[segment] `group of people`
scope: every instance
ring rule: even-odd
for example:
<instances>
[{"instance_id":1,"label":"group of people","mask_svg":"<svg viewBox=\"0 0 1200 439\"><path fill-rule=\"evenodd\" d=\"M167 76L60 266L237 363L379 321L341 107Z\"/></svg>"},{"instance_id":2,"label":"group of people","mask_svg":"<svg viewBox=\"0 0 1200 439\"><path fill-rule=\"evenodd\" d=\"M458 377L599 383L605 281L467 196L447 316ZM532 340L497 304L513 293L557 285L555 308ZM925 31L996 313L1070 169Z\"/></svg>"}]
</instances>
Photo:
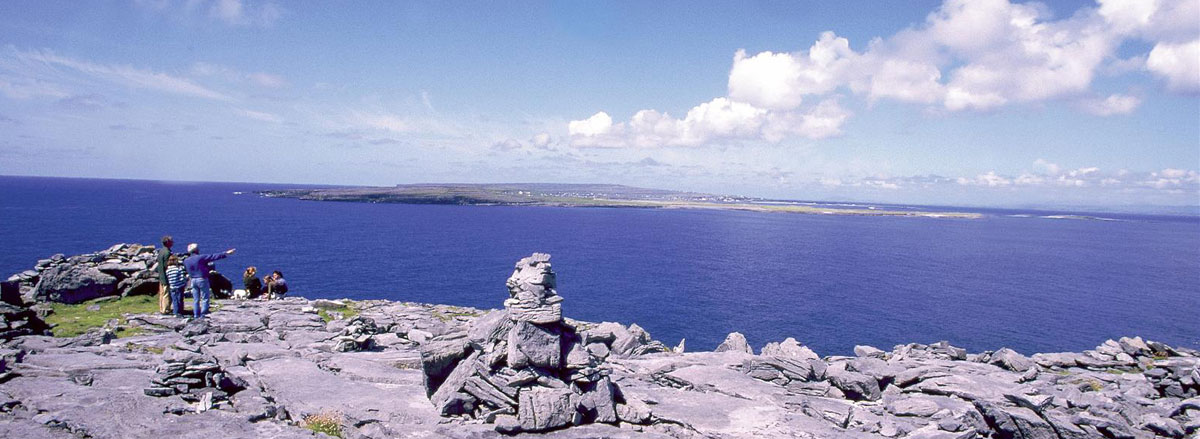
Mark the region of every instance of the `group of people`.
<instances>
[{"instance_id":1,"label":"group of people","mask_svg":"<svg viewBox=\"0 0 1200 439\"><path fill-rule=\"evenodd\" d=\"M251 266L244 271L243 280L245 298L262 300L283 298L288 290L288 285L281 272L277 270L265 276L260 279L257 275L257 267Z\"/></svg>"},{"instance_id":2,"label":"group of people","mask_svg":"<svg viewBox=\"0 0 1200 439\"><path fill-rule=\"evenodd\" d=\"M193 294L193 318L200 318L208 314L212 293L210 273L214 272L213 263L234 254L236 249L231 248L221 253L201 254L197 243L189 243L185 254L174 254L171 250L174 244L173 238L169 235L162 238L163 247L157 250L156 259L156 271L160 282L159 295L159 312L183 317L183 295L185 287ZM250 298L282 298L288 290L287 282L279 270L260 279L256 275L257 269L252 266L247 269L243 278L245 290Z\"/></svg>"}]
</instances>

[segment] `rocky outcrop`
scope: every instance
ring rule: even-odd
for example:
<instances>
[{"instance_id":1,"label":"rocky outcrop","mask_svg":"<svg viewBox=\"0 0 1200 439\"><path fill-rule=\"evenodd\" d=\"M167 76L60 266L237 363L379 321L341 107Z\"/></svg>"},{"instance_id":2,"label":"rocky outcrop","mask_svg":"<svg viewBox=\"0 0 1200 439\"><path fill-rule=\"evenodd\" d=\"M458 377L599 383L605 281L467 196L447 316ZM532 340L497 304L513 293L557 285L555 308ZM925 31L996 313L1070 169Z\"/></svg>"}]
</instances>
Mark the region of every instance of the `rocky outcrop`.
<instances>
[{"instance_id":1,"label":"rocky outcrop","mask_svg":"<svg viewBox=\"0 0 1200 439\"><path fill-rule=\"evenodd\" d=\"M336 412L342 438L438 437L487 438L508 435L542 438L1049 438L1185 438L1200 435L1200 357L1195 350L1132 337L1110 340L1083 352L1023 354L1011 349L972 353L946 342L898 345L889 350L857 345L852 356L820 356L794 338L766 345L755 354L734 335L723 352L670 352L639 326L552 319L563 311L547 255L524 259L512 276L506 309L492 310L385 301L311 301L300 298L272 301L219 301L219 310L196 322L158 315L129 315L124 324L139 330L119 340L106 327L69 339L22 332L0 342L0 438L210 436L228 438L313 438L305 419ZM29 317L27 308L12 307L13 313Z\"/></svg>"},{"instance_id":2,"label":"rocky outcrop","mask_svg":"<svg viewBox=\"0 0 1200 439\"><path fill-rule=\"evenodd\" d=\"M607 357L633 355L649 342L649 335L639 329L627 330L619 325L606 323L580 332L562 319L562 297L556 293L556 279L547 254L536 253L519 261L507 282L510 297L504 301L504 310L494 311L474 321L465 332L448 334L432 339L422 351L422 363L427 393L439 414L446 416L460 416L495 424L496 430L504 433L535 432L591 423L647 423L652 417L642 404L628 401L609 377L612 368L606 363Z\"/></svg>"},{"instance_id":3,"label":"rocky outcrop","mask_svg":"<svg viewBox=\"0 0 1200 439\"><path fill-rule=\"evenodd\" d=\"M158 288L157 277L153 271L155 247L136 244L118 244L102 251L69 257L59 254L38 261L33 268L7 278L26 303L46 301L77 303L105 296L156 293Z\"/></svg>"}]
</instances>

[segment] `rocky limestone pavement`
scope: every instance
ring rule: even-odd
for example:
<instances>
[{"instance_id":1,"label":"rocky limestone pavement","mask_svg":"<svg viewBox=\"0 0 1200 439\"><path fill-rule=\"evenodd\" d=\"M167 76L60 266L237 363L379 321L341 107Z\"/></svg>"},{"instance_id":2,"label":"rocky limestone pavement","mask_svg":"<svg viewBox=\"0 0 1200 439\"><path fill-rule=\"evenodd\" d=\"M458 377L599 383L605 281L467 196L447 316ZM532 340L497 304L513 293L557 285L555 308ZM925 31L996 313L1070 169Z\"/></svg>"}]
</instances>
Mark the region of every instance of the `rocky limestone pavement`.
<instances>
[{"instance_id":1,"label":"rocky limestone pavement","mask_svg":"<svg viewBox=\"0 0 1200 439\"><path fill-rule=\"evenodd\" d=\"M765 345L756 355L733 336L726 351L685 353L669 350L636 325L579 322L562 317L547 255L522 260L510 281L509 307L491 311L458 307L373 300L352 302L290 298L273 302L219 300L219 310L196 322L159 315L127 315L126 324L142 329L139 335L118 339L103 327L75 338L55 338L27 330L0 342L0 438L153 438L182 435L231 438L315 437L304 425L315 414L339 420L344 438L442 437L633 438L1189 438L1200 434L1200 357L1195 350L1132 337L1109 340L1085 352L1023 354L1007 348L973 354L945 342L898 345L888 351L868 346L856 346L854 356L819 356L794 338Z\"/></svg>"}]
</instances>

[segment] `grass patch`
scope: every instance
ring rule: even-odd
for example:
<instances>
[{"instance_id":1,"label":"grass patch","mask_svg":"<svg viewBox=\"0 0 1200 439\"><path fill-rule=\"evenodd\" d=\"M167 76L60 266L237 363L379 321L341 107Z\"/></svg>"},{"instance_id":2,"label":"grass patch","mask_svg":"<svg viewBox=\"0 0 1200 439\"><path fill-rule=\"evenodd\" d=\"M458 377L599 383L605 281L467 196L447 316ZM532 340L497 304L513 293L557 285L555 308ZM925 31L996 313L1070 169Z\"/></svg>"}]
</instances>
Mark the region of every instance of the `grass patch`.
<instances>
[{"instance_id":1,"label":"grass patch","mask_svg":"<svg viewBox=\"0 0 1200 439\"><path fill-rule=\"evenodd\" d=\"M448 313L434 313L433 316L438 319L442 322L448 322L455 319L459 317L478 317L480 314L476 312L450 312Z\"/></svg>"},{"instance_id":2,"label":"grass patch","mask_svg":"<svg viewBox=\"0 0 1200 439\"><path fill-rule=\"evenodd\" d=\"M341 413L334 411L328 411L310 415L303 418L303 427L308 429L316 433L323 433L330 436L340 438L342 437L342 425L343 419Z\"/></svg>"},{"instance_id":3,"label":"grass patch","mask_svg":"<svg viewBox=\"0 0 1200 439\"><path fill-rule=\"evenodd\" d=\"M139 328L124 328L126 321L124 314L154 314L158 312L158 300L156 295L136 295L113 300L98 299L75 304L50 303L53 313L46 318L47 323L54 325L52 331L55 337L73 337L86 333L89 329L103 327L107 321L117 318L123 329L116 331L117 337L127 337L137 335L145 332ZM98 310L87 310L93 306L99 306Z\"/></svg>"},{"instance_id":4,"label":"grass patch","mask_svg":"<svg viewBox=\"0 0 1200 439\"><path fill-rule=\"evenodd\" d=\"M359 310L350 304L345 304L339 306L318 308L318 315L327 323L336 319L350 319L359 314ZM336 317L339 313L341 317Z\"/></svg>"},{"instance_id":5,"label":"grass patch","mask_svg":"<svg viewBox=\"0 0 1200 439\"><path fill-rule=\"evenodd\" d=\"M130 342L126 342L124 346L124 350L130 352L144 352L156 354L160 355L164 352L165 348L150 345L140 344Z\"/></svg>"}]
</instances>

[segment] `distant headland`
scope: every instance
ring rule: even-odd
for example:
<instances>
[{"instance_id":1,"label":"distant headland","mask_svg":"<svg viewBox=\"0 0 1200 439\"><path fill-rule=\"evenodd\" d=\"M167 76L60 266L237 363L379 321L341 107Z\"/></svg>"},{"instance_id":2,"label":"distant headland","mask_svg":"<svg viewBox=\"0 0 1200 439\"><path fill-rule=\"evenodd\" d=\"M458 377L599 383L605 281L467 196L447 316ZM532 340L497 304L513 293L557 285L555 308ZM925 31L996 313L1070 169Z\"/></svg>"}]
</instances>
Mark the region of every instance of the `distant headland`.
<instances>
[{"instance_id":1,"label":"distant headland","mask_svg":"<svg viewBox=\"0 0 1200 439\"><path fill-rule=\"evenodd\" d=\"M641 188L621 185L599 184L558 184L513 183L509 184L408 184L389 187L349 187L271 190L259 191L262 196L319 201L414 204L529 206L632 208L707 209L794 213L824 215L891 216L945 218L982 218L980 213L925 210L892 210L857 204L807 202Z\"/></svg>"}]
</instances>

